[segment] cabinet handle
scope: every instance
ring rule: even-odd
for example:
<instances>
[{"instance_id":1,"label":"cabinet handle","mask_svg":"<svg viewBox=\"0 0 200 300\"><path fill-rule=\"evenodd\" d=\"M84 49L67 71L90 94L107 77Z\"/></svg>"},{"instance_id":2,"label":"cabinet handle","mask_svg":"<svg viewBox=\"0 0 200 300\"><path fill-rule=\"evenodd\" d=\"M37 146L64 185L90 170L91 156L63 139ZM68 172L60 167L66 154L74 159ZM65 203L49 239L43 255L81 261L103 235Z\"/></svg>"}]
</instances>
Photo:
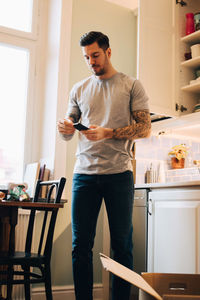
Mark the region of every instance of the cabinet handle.
<instances>
[{"instance_id":1,"label":"cabinet handle","mask_svg":"<svg viewBox=\"0 0 200 300\"><path fill-rule=\"evenodd\" d=\"M181 0L176 0L176 4L180 4L182 6L186 6L187 4L185 1Z\"/></svg>"},{"instance_id":2,"label":"cabinet handle","mask_svg":"<svg viewBox=\"0 0 200 300\"><path fill-rule=\"evenodd\" d=\"M152 213L152 201L150 198L148 201L148 213L151 217Z\"/></svg>"},{"instance_id":3,"label":"cabinet handle","mask_svg":"<svg viewBox=\"0 0 200 300\"><path fill-rule=\"evenodd\" d=\"M180 106L177 102L175 106L176 111L181 111L182 112L187 111L187 108L185 106L181 105Z\"/></svg>"}]
</instances>

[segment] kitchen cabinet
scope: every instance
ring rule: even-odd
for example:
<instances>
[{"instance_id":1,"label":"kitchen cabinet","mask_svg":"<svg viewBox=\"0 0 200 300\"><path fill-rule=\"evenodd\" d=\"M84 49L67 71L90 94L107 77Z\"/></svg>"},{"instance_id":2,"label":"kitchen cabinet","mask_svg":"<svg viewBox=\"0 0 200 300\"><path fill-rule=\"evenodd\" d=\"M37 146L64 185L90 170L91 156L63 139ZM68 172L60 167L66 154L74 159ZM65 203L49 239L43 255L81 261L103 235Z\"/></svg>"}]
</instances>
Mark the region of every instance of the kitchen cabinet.
<instances>
[{"instance_id":1,"label":"kitchen cabinet","mask_svg":"<svg viewBox=\"0 0 200 300\"><path fill-rule=\"evenodd\" d=\"M148 234L148 272L175 273L200 273L200 188L179 188L168 188L152 190L149 194Z\"/></svg>"},{"instance_id":2,"label":"kitchen cabinet","mask_svg":"<svg viewBox=\"0 0 200 300\"><path fill-rule=\"evenodd\" d=\"M200 100L200 81L190 86L190 81L195 79L195 69L200 68L200 57L198 57L185 61L185 53L190 51L190 47L195 44L200 42L200 30L187 36L185 35L186 21L185 13L190 12L195 13L199 11L200 4L200 0L183 1L188 4L183 6L175 0L140 0L138 10L138 77L142 82L150 99L150 109L152 113L174 116L179 116L192 113L194 107Z\"/></svg>"}]
</instances>

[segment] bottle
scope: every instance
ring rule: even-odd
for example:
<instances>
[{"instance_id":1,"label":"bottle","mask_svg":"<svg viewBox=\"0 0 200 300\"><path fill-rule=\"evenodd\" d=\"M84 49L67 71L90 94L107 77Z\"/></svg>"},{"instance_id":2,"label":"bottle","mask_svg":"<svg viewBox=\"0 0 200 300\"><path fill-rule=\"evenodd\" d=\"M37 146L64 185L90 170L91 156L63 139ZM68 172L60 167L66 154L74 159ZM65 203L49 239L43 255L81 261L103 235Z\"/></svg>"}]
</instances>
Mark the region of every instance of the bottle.
<instances>
[{"instance_id":1,"label":"bottle","mask_svg":"<svg viewBox=\"0 0 200 300\"><path fill-rule=\"evenodd\" d=\"M192 13L187 13L186 16L186 35L193 33L195 31L194 20L194 14Z\"/></svg>"},{"instance_id":2,"label":"bottle","mask_svg":"<svg viewBox=\"0 0 200 300\"><path fill-rule=\"evenodd\" d=\"M158 180L156 180L160 183L164 183L165 181L165 171L164 162L163 161L159 163L158 170Z\"/></svg>"},{"instance_id":3,"label":"bottle","mask_svg":"<svg viewBox=\"0 0 200 300\"><path fill-rule=\"evenodd\" d=\"M145 176L146 174L145 178L146 176L146 183L152 183L153 181L153 173L152 164L151 162L150 169L147 169Z\"/></svg>"}]
</instances>

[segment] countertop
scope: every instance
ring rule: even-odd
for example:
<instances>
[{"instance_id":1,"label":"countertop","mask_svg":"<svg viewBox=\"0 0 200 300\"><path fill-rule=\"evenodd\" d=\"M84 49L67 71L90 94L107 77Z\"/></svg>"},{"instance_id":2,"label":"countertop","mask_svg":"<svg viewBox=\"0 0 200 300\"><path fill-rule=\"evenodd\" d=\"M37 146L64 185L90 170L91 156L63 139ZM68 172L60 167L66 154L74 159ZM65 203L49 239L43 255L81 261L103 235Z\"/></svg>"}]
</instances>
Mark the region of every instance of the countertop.
<instances>
[{"instance_id":1,"label":"countertop","mask_svg":"<svg viewBox=\"0 0 200 300\"><path fill-rule=\"evenodd\" d=\"M143 188L157 189L162 188L175 187L173 188L184 187L200 187L200 180L196 181L174 182L156 183L152 183L140 184L135 184L135 187L136 189Z\"/></svg>"}]
</instances>

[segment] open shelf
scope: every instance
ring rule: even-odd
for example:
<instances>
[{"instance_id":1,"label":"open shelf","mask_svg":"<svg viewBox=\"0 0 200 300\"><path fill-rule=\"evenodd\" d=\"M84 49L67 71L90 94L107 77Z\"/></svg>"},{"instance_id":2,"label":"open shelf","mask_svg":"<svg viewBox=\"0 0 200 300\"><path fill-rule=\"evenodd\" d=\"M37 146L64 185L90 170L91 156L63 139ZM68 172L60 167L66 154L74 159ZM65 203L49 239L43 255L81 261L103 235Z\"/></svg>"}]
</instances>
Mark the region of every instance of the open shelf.
<instances>
[{"instance_id":1,"label":"open shelf","mask_svg":"<svg viewBox=\"0 0 200 300\"><path fill-rule=\"evenodd\" d=\"M180 89L183 91L196 93L200 93L200 80L199 82L192 84L184 86Z\"/></svg>"},{"instance_id":2,"label":"open shelf","mask_svg":"<svg viewBox=\"0 0 200 300\"><path fill-rule=\"evenodd\" d=\"M181 41L186 43L193 44L200 43L200 30L196 31L193 33L185 36L181 38Z\"/></svg>"},{"instance_id":3,"label":"open shelf","mask_svg":"<svg viewBox=\"0 0 200 300\"><path fill-rule=\"evenodd\" d=\"M181 63L181 67L182 66L190 68L195 68L200 66L200 56L193 58L185 61Z\"/></svg>"}]
</instances>

